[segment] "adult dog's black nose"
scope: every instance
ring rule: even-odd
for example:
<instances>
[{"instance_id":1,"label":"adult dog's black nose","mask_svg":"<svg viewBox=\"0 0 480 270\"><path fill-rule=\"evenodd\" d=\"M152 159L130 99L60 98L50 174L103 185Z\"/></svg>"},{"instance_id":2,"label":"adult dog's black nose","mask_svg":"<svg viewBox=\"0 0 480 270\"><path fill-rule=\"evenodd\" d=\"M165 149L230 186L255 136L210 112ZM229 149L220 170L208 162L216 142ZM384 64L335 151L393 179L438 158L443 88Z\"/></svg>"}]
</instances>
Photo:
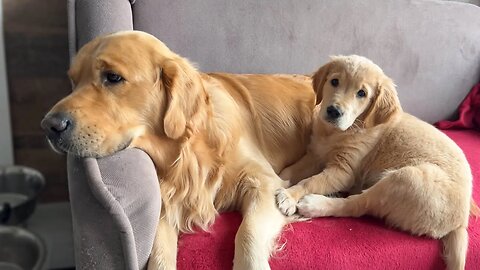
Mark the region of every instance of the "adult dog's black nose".
<instances>
[{"instance_id":1,"label":"adult dog's black nose","mask_svg":"<svg viewBox=\"0 0 480 270\"><path fill-rule=\"evenodd\" d=\"M73 123L72 119L67 114L63 113L54 113L46 116L41 122L41 126L44 131L45 131L47 136L52 137L58 137L61 135L66 133L72 129Z\"/></svg>"},{"instance_id":2,"label":"adult dog's black nose","mask_svg":"<svg viewBox=\"0 0 480 270\"><path fill-rule=\"evenodd\" d=\"M330 119L336 119L342 116L343 114L343 112L337 107L332 105L328 107L327 108L327 114Z\"/></svg>"}]
</instances>

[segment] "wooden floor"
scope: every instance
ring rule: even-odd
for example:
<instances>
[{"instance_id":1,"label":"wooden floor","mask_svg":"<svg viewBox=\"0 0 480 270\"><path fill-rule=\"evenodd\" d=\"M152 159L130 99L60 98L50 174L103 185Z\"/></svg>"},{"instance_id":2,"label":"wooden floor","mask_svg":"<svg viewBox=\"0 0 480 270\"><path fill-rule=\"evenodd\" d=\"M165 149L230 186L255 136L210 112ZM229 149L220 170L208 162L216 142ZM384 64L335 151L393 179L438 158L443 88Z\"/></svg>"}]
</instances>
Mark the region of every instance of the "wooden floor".
<instances>
[{"instance_id":1,"label":"wooden floor","mask_svg":"<svg viewBox=\"0 0 480 270\"><path fill-rule=\"evenodd\" d=\"M47 186L40 198L42 202L62 201L68 199L66 166L65 157L59 155L50 150L40 127L40 122L43 116L54 103L70 92L70 83L66 76L66 72L69 64L67 18L66 0L3 0L5 47L13 135L15 164L33 167L43 173L47 181Z\"/></svg>"}]
</instances>

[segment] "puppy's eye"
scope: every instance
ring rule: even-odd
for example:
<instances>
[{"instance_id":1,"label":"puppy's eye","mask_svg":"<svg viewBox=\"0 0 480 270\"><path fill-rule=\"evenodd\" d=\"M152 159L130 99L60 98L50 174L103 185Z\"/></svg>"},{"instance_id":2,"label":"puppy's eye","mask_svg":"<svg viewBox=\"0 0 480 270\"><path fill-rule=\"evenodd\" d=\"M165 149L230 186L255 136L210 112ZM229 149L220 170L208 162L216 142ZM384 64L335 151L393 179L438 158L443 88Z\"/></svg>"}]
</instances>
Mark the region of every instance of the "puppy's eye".
<instances>
[{"instance_id":1,"label":"puppy's eye","mask_svg":"<svg viewBox=\"0 0 480 270\"><path fill-rule=\"evenodd\" d=\"M366 97L366 92L362 89L357 92L357 96L362 98L365 97Z\"/></svg>"},{"instance_id":2,"label":"puppy's eye","mask_svg":"<svg viewBox=\"0 0 480 270\"><path fill-rule=\"evenodd\" d=\"M339 84L339 80L337 79L332 79L330 82L333 87L337 87Z\"/></svg>"},{"instance_id":3,"label":"puppy's eye","mask_svg":"<svg viewBox=\"0 0 480 270\"><path fill-rule=\"evenodd\" d=\"M104 83L111 84L116 84L121 82L124 81L124 78L118 74L111 71L108 71L104 73L103 76Z\"/></svg>"}]
</instances>

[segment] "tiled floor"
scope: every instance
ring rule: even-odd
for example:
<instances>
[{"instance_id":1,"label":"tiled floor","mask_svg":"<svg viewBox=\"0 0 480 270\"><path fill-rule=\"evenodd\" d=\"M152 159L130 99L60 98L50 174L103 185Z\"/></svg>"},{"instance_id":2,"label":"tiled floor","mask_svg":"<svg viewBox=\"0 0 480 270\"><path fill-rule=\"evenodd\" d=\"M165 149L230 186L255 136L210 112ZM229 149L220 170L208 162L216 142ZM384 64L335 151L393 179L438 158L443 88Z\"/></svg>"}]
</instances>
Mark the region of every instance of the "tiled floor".
<instances>
[{"instance_id":1,"label":"tiled floor","mask_svg":"<svg viewBox=\"0 0 480 270\"><path fill-rule=\"evenodd\" d=\"M45 269L73 269L74 265L74 258L73 239L72 224L70 206L68 202L63 202L61 203L55 203L39 204L33 215L27 223L26 228L40 236L45 243L47 250L47 256L45 265Z\"/></svg>"}]
</instances>

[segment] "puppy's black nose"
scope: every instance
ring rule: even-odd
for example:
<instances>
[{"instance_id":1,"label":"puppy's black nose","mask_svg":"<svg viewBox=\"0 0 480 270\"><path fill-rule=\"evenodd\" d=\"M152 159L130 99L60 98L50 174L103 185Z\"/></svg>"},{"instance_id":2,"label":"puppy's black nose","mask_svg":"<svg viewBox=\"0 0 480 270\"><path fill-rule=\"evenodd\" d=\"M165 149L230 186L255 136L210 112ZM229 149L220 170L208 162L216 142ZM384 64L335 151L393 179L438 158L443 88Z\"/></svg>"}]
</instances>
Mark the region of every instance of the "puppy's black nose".
<instances>
[{"instance_id":1,"label":"puppy's black nose","mask_svg":"<svg viewBox=\"0 0 480 270\"><path fill-rule=\"evenodd\" d=\"M327 114L330 119L336 119L342 116L343 114L343 113L340 109L335 106L331 105L332 106L327 107Z\"/></svg>"},{"instance_id":2,"label":"puppy's black nose","mask_svg":"<svg viewBox=\"0 0 480 270\"><path fill-rule=\"evenodd\" d=\"M57 137L71 130L73 123L72 119L67 114L63 113L53 113L55 114L47 115L41 122L41 126L44 131L45 131L47 136L52 137Z\"/></svg>"}]
</instances>

